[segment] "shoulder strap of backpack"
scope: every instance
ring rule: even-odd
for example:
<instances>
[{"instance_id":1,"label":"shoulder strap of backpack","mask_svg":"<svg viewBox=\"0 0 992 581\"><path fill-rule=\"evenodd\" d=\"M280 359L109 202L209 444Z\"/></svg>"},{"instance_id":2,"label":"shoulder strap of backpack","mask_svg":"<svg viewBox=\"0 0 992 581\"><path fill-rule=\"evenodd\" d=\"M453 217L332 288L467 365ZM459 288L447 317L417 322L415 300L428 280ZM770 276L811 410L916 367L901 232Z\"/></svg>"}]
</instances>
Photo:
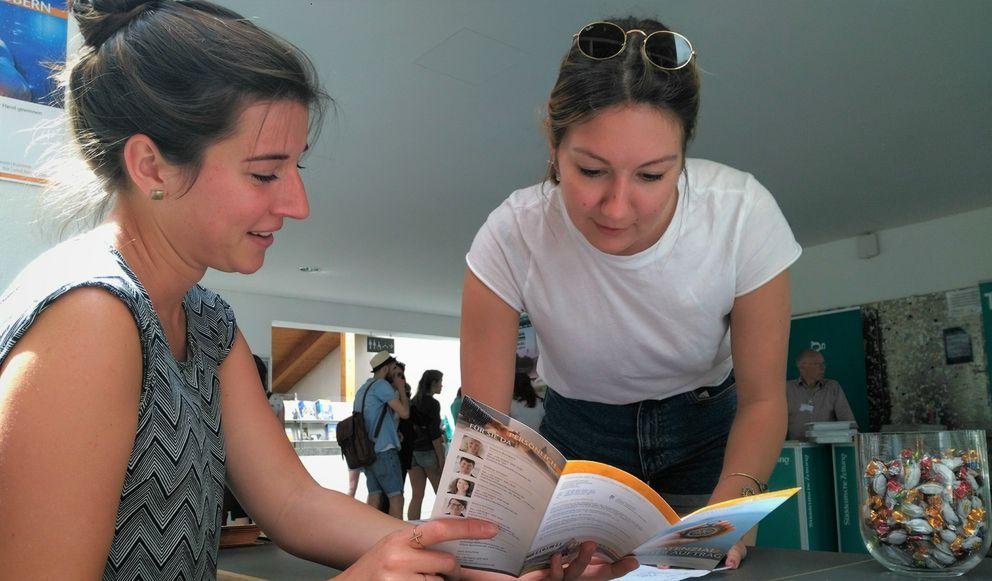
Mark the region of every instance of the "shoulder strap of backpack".
<instances>
[{"instance_id":1,"label":"shoulder strap of backpack","mask_svg":"<svg viewBox=\"0 0 992 581\"><path fill-rule=\"evenodd\" d=\"M381 429L388 406L388 402L384 402L380 415L377 421L376 427L372 437L373 440L378 437ZM366 387L366 391L363 395L361 408L361 412L364 417L365 403L368 393L376 383L375 379Z\"/></svg>"},{"instance_id":2,"label":"shoulder strap of backpack","mask_svg":"<svg viewBox=\"0 0 992 581\"><path fill-rule=\"evenodd\" d=\"M383 408L378 419L375 430L373 434L373 439L377 438L381 429L384 419L386 411L387 411L388 403L384 403Z\"/></svg>"},{"instance_id":3,"label":"shoulder strap of backpack","mask_svg":"<svg viewBox=\"0 0 992 581\"><path fill-rule=\"evenodd\" d=\"M366 391L363 395L362 402L359 410L364 416L365 404L367 397L369 391L374 383L374 381L366 386Z\"/></svg>"}]
</instances>

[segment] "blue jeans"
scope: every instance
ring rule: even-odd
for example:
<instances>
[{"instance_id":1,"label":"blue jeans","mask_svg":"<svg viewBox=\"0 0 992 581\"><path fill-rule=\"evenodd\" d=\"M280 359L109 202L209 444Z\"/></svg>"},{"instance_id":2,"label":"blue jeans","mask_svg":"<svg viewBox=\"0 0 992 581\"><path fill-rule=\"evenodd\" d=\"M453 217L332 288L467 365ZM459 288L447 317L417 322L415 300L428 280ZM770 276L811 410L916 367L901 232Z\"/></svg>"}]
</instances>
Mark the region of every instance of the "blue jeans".
<instances>
[{"instance_id":1,"label":"blue jeans","mask_svg":"<svg viewBox=\"0 0 992 581\"><path fill-rule=\"evenodd\" d=\"M403 481L404 477L398 451L394 449L377 452L375 463L362 468L366 477L369 494L384 493L388 496L403 495Z\"/></svg>"},{"instance_id":2,"label":"blue jeans","mask_svg":"<svg viewBox=\"0 0 992 581\"><path fill-rule=\"evenodd\" d=\"M545 400L545 413L540 432L568 458L599 461L623 469L649 484L681 515L704 506L717 483L721 472L726 444L737 407L736 384L732 373L720 386L704 387L662 400L650 400L624 405L603 404L568 398L548 388Z\"/></svg>"}]
</instances>

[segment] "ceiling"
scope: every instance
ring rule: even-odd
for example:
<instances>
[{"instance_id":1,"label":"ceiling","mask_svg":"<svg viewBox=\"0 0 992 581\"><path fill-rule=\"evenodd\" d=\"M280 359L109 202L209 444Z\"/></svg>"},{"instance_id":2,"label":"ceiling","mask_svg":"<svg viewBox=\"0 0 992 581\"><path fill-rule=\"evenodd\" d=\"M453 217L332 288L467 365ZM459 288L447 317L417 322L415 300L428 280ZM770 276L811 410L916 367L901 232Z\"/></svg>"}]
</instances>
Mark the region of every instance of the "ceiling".
<instances>
[{"instance_id":1,"label":"ceiling","mask_svg":"<svg viewBox=\"0 0 992 581\"><path fill-rule=\"evenodd\" d=\"M703 72L700 123L689 155L717 160L753 173L775 196L802 244L808 246L992 205L992 3L987 0L830 0L677 1L485 0L317 0L311 1L221 0L296 44L310 55L336 105L304 165L312 212L307 222L286 222L260 271L251 276L209 273L205 283L221 289L457 316L465 253L487 214L512 191L541 180L548 155L541 134L542 109L572 34L584 24L613 14L654 15L693 40ZM299 266L318 266L318 274L301 273Z\"/></svg>"}]
</instances>

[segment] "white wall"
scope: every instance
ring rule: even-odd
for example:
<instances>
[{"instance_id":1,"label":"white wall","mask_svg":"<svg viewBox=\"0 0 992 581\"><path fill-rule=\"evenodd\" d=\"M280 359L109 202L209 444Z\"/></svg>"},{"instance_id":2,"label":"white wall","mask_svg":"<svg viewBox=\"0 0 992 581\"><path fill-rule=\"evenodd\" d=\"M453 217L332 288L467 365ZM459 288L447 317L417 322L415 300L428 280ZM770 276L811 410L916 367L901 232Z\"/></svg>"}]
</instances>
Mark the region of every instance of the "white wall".
<instances>
[{"instance_id":1,"label":"white wall","mask_svg":"<svg viewBox=\"0 0 992 581\"><path fill-rule=\"evenodd\" d=\"M456 339L447 339L439 338L433 339L402 337L395 337L396 357L406 364L406 377L411 386L412 393L416 393L417 387L423 372L429 369L437 369L443 373L443 390L437 397L441 404L442 414L447 412L458 388L460 387L460 342Z\"/></svg>"},{"instance_id":2,"label":"white wall","mask_svg":"<svg viewBox=\"0 0 992 581\"><path fill-rule=\"evenodd\" d=\"M0 214L4 226L0 230L0 289L5 289L22 268L51 245L35 222L38 217L37 210L39 197L43 191L41 187L0 180Z\"/></svg>"},{"instance_id":3,"label":"white wall","mask_svg":"<svg viewBox=\"0 0 992 581\"><path fill-rule=\"evenodd\" d=\"M371 371L371 360L375 353L367 351L367 334L356 333L354 336L355 370L356 390L370 375ZM390 337L392 334L385 334L380 336Z\"/></svg>"},{"instance_id":4,"label":"white wall","mask_svg":"<svg viewBox=\"0 0 992 581\"><path fill-rule=\"evenodd\" d=\"M858 259L855 237L807 248L791 270L793 313L798 314L977 285L979 281L992 279L992 206L987 208L902 227L878 232L880 255L869 259Z\"/></svg>"},{"instance_id":5,"label":"white wall","mask_svg":"<svg viewBox=\"0 0 992 581\"><path fill-rule=\"evenodd\" d=\"M340 347L327 355L306 375L295 385L293 391L299 399L315 400L320 399L328 399L334 401L342 401L340 386L341 381L340 374Z\"/></svg>"}]
</instances>

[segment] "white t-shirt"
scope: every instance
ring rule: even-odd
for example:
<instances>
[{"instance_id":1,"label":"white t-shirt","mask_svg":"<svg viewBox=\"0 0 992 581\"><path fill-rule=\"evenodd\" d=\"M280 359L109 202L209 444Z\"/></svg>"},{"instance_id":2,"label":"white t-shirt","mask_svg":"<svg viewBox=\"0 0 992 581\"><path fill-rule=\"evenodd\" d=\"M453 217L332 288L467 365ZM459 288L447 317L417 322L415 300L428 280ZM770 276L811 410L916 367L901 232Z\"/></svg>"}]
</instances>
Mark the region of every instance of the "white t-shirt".
<instances>
[{"instance_id":1,"label":"white t-shirt","mask_svg":"<svg viewBox=\"0 0 992 581\"><path fill-rule=\"evenodd\" d=\"M469 269L490 289L517 312L527 312L536 332L539 353L538 372L551 388L568 397L603 403L624 404L650 399L661 399L725 380L732 367L728 317L736 297L757 289L780 273L797 259L802 251L771 194L750 174L710 161L689 158L678 186L680 192L674 217L664 235L650 248L631 256L610 256L591 245L568 218L558 187L549 182L516 191L492 212L476 236L466 259Z\"/></svg>"}]
</instances>

